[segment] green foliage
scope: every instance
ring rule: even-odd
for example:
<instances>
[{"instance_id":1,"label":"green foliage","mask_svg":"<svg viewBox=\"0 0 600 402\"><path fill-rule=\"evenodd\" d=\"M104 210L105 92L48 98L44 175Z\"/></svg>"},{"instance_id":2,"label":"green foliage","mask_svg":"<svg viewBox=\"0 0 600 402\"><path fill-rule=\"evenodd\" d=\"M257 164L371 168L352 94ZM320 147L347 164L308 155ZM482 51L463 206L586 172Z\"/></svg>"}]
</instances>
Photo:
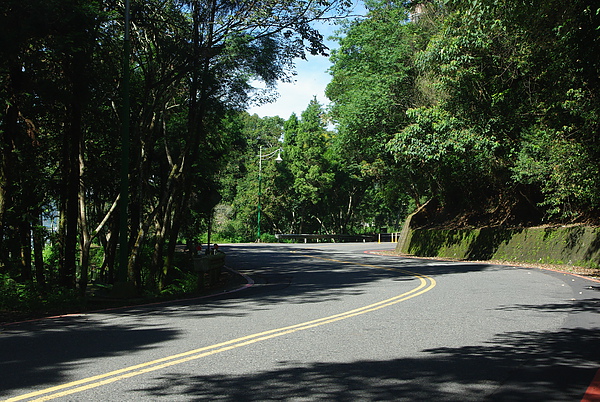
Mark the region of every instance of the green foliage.
<instances>
[{"instance_id":1,"label":"green foliage","mask_svg":"<svg viewBox=\"0 0 600 402\"><path fill-rule=\"evenodd\" d=\"M589 210L600 205L600 191L598 179L600 172L600 167L595 161L591 159L584 145L564 138L563 133L532 128L529 132L524 133L524 143L514 167L514 179L519 182L530 183L540 183L541 189L546 196L542 205L548 208L547 213L552 216L559 218L576 219L581 211Z\"/></svg>"},{"instance_id":2,"label":"green foliage","mask_svg":"<svg viewBox=\"0 0 600 402\"><path fill-rule=\"evenodd\" d=\"M35 286L32 282L24 283L18 282L7 274L0 273L0 309L23 312L30 312L39 311L43 309L54 309L75 308L81 305L81 300L75 291L71 289L59 288L54 288L50 291L46 291Z\"/></svg>"},{"instance_id":3,"label":"green foliage","mask_svg":"<svg viewBox=\"0 0 600 402\"><path fill-rule=\"evenodd\" d=\"M174 279L171 283L161 290L161 295L177 295L190 294L198 291L198 274L194 272L187 272L180 269L176 267L176 273L178 278Z\"/></svg>"},{"instance_id":4,"label":"green foliage","mask_svg":"<svg viewBox=\"0 0 600 402\"><path fill-rule=\"evenodd\" d=\"M256 137L244 137L241 132L246 116L239 113L251 102L262 103L273 99L275 82L293 77L293 59L305 57L305 52L324 54L323 38L310 23L323 17L345 12L348 1L274 1L265 3L247 2L149 1L132 3L128 54L124 54L122 4L111 1L21 1L7 0L0 5L0 102L3 106L0 118L0 273L24 283L54 286L57 282L85 293L90 267L105 262L106 280L113 282L117 272L125 271L138 288L158 288L172 278L177 238L193 238L207 230L214 206L222 198L237 204L235 238L246 239L251 222L254 188L251 180L238 180L256 174L255 158L245 151L258 151ZM42 255L43 239L33 238L31 228L39 227L42 211L49 209L61 218L50 248ZM255 129L263 135L263 147L276 146L284 120L275 117ZM122 226L127 229L127 267L117 271L117 236L121 214L125 218ZM129 177L127 212L116 201L121 177ZM265 167L265 196L272 194L275 181L274 168ZM124 90L130 99L128 131L123 126ZM123 134L127 133L129 152L122 153ZM252 87L255 80L267 84L264 92ZM101 245L102 253L95 254L93 245ZM266 204L265 212L270 215L273 205ZM120 176L121 166L130 167Z\"/></svg>"},{"instance_id":5,"label":"green foliage","mask_svg":"<svg viewBox=\"0 0 600 402\"><path fill-rule=\"evenodd\" d=\"M597 122L598 104L591 106L598 95L598 79L591 75L600 60L588 51L600 45L594 32L598 21L585 2L538 1L528 4L510 1L482 1L451 1L445 6L447 10L424 49L414 56L415 64L418 68L417 89L425 106L408 111L409 125L401 128L389 147L400 164L407 165L407 169L425 175L432 195L454 210L472 211L475 205L489 205L495 198L511 205L529 204L529 210L542 209L548 220L589 219L598 206ZM544 196L533 204L532 189L538 189ZM590 48L583 54L583 37L589 40ZM505 214L507 210L495 208Z\"/></svg>"},{"instance_id":6,"label":"green foliage","mask_svg":"<svg viewBox=\"0 0 600 402\"><path fill-rule=\"evenodd\" d=\"M27 285L19 283L6 274L0 274L0 308L11 308L20 304L24 298L28 299L30 297L23 297L24 295L28 295L27 289L28 287Z\"/></svg>"},{"instance_id":7,"label":"green foliage","mask_svg":"<svg viewBox=\"0 0 600 402\"><path fill-rule=\"evenodd\" d=\"M422 45L415 27L408 23L408 10L403 4L374 1L367 4L369 12L366 18L349 21L342 25L338 39L340 47L332 53L331 82L327 87L326 93L332 101L331 114L337 125L337 133L332 140L336 168L340 171L337 177L343 177L336 202L350 213L345 216L342 225L351 230L358 230L365 225L397 226L397 222L405 213L407 189L411 188L413 195L418 198L422 190L415 186L404 166L395 165L386 145L407 121L405 111L416 102L414 65L412 60L414 52Z\"/></svg>"},{"instance_id":8,"label":"green foliage","mask_svg":"<svg viewBox=\"0 0 600 402\"><path fill-rule=\"evenodd\" d=\"M43 259L46 264L51 267L57 267L58 265L59 253L59 249L54 242L50 242L44 247L43 252Z\"/></svg>"},{"instance_id":9,"label":"green foliage","mask_svg":"<svg viewBox=\"0 0 600 402\"><path fill-rule=\"evenodd\" d=\"M267 233L262 233L260 239L261 242L266 243L276 243L277 241L275 235Z\"/></svg>"},{"instance_id":10,"label":"green foliage","mask_svg":"<svg viewBox=\"0 0 600 402\"><path fill-rule=\"evenodd\" d=\"M326 90L326 94L332 101L332 117L338 124L338 134L335 140L341 154L348 155L352 162L371 161L382 156L384 144L404 121L403 111L412 104L412 80L410 56L414 51L410 27L406 24L408 16L405 8L385 2L373 2L367 19L347 22L340 31L338 39L341 47L332 52L331 60L333 64L331 68L332 80Z\"/></svg>"},{"instance_id":11,"label":"green foliage","mask_svg":"<svg viewBox=\"0 0 600 402\"><path fill-rule=\"evenodd\" d=\"M481 191L493 181L492 174L496 144L495 140L478 134L475 130L470 130L460 121L442 109L435 107L408 110L407 116L415 122L407 126L388 144L398 163L405 166L407 170L422 173L431 184L430 192L446 203L458 203L472 206L473 201L478 202Z\"/></svg>"},{"instance_id":12,"label":"green foliage","mask_svg":"<svg viewBox=\"0 0 600 402\"><path fill-rule=\"evenodd\" d=\"M251 242L255 240L254 225L250 225L250 228L240 222L233 220L232 220L215 224L216 231L211 238L211 242L220 243L236 243ZM205 243L207 240L207 236L203 235L201 238Z\"/></svg>"},{"instance_id":13,"label":"green foliage","mask_svg":"<svg viewBox=\"0 0 600 402\"><path fill-rule=\"evenodd\" d=\"M296 131L293 135L294 143L285 147L286 156L289 155L290 162L287 164L293 177L293 187L299 198L300 207L309 209L320 201L333 182L334 174L330 172L329 162L327 158L328 137L325 127L322 107L314 98L302 114L301 119Z\"/></svg>"},{"instance_id":14,"label":"green foliage","mask_svg":"<svg viewBox=\"0 0 600 402\"><path fill-rule=\"evenodd\" d=\"M336 38L341 46L332 52L332 80L326 91L332 102L329 118L337 125L335 134L325 130L323 113L314 101L300 117L293 115L284 124L284 164L266 173L267 188L275 190L264 197L272 230L352 232L375 226L395 227L405 214L432 197L437 209L431 212L458 224L520 224L593 218L599 206L598 88L598 12L585 1L565 2L541 0L526 4L511 0L433 1L411 9L411 4L377 1L367 1L368 16L343 22ZM257 190L249 182L242 185L248 192L245 198L236 197L235 211L245 211L245 224L238 218L233 232L252 227L254 214L250 195Z\"/></svg>"}]
</instances>

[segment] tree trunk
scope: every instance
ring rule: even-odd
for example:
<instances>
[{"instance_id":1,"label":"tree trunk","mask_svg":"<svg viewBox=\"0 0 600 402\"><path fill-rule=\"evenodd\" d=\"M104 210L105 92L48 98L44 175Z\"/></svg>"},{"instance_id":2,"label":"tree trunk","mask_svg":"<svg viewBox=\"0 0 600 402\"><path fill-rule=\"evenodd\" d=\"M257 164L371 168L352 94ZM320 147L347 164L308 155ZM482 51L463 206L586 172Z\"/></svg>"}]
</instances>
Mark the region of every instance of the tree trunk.
<instances>
[{"instance_id":1,"label":"tree trunk","mask_svg":"<svg viewBox=\"0 0 600 402\"><path fill-rule=\"evenodd\" d=\"M116 273L115 266L117 254L119 223L118 214L114 214L109 222L109 230L107 230L107 234L100 237L100 242L104 250L104 260L100 269L101 279L107 283L114 284L116 277Z\"/></svg>"},{"instance_id":2,"label":"tree trunk","mask_svg":"<svg viewBox=\"0 0 600 402\"><path fill-rule=\"evenodd\" d=\"M63 158L62 175L64 194L64 216L65 220L64 245L64 259L61 266L59 283L64 286L71 288L75 287L77 237L78 233L79 205L80 173L79 159L81 144L83 140L82 119L83 106L87 90L84 76L86 56L82 51L76 51L66 63L66 71L72 85L70 101L67 106L68 123L66 129L63 144Z\"/></svg>"},{"instance_id":3,"label":"tree trunk","mask_svg":"<svg viewBox=\"0 0 600 402\"><path fill-rule=\"evenodd\" d=\"M6 233L5 228L7 225L6 212L9 207L11 180L10 170L15 168L12 159L12 131L16 125L17 114L13 112L14 106L8 106L4 121L4 129L0 131L0 150L1 154L0 169L0 239L4 240ZM8 249L5 244L0 249L0 266L6 266L8 263Z\"/></svg>"},{"instance_id":4,"label":"tree trunk","mask_svg":"<svg viewBox=\"0 0 600 402\"><path fill-rule=\"evenodd\" d=\"M149 224L145 223L138 229L137 235L133 244L131 248L130 256L128 266L128 279L135 284L136 287L140 287L142 285L141 280L141 260L140 256L143 244L144 244L149 226Z\"/></svg>"},{"instance_id":5,"label":"tree trunk","mask_svg":"<svg viewBox=\"0 0 600 402\"><path fill-rule=\"evenodd\" d=\"M36 216L33 229L33 240L34 256L35 278L38 289L45 289L46 285L43 256L44 240L44 234L45 230L42 224L39 213L34 216Z\"/></svg>"},{"instance_id":6,"label":"tree trunk","mask_svg":"<svg viewBox=\"0 0 600 402\"><path fill-rule=\"evenodd\" d=\"M162 287L171 280L174 263L174 256L176 248L176 244L180 229L181 229L182 219L185 207L183 206L187 205L187 198L184 194L175 205L170 226L169 236L167 245L166 260L164 266L164 271L163 281Z\"/></svg>"},{"instance_id":7,"label":"tree trunk","mask_svg":"<svg viewBox=\"0 0 600 402\"><path fill-rule=\"evenodd\" d=\"M81 296L85 295L88 279L90 251L92 241L88 225L86 208L85 189L83 182L80 180L78 195L79 207L80 244L80 260L79 289ZM79 148L79 175L82 177L84 169L83 143Z\"/></svg>"},{"instance_id":8,"label":"tree trunk","mask_svg":"<svg viewBox=\"0 0 600 402\"><path fill-rule=\"evenodd\" d=\"M63 213L64 225L63 242L62 246L64 251L59 281L61 285L70 288L75 288L76 260L77 237L78 221L78 199L79 177L77 164L78 146L79 142L78 137L81 132L79 124L81 115L78 112L78 107L74 106L74 110L71 111L71 125L67 130L63 146L66 148L63 171L64 191L64 209Z\"/></svg>"},{"instance_id":9,"label":"tree trunk","mask_svg":"<svg viewBox=\"0 0 600 402\"><path fill-rule=\"evenodd\" d=\"M0 168L0 239L4 243L0 248L0 266L6 267L10 265L9 256L11 252L9 243L14 243L5 241L7 234L6 230L9 226L7 212L11 207L10 199L14 196L11 192L14 183L14 179L11 173L16 171L19 167L17 166L14 151L18 130L18 95L23 89L21 66L16 58L12 58L8 60L9 68L9 75L6 87L8 99L6 110L3 121L3 126L0 130L0 151L1 155Z\"/></svg>"},{"instance_id":10,"label":"tree trunk","mask_svg":"<svg viewBox=\"0 0 600 402\"><path fill-rule=\"evenodd\" d=\"M164 264L163 257L165 238L165 233L169 229L167 229L169 217L169 208L165 208L167 211L162 216L158 216L156 220L157 221L156 228L156 233L153 253L150 264L150 272L153 283L152 285L157 287L158 289L162 289L163 277L164 276L163 269Z\"/></svg>"},{"instance_id":11,"label":"tree trunk","mask_svg":"<svg viewBox=\"0 0 600 402\"><path fill-rule=\"evenodd\" d=\"M10 129L6 128L4 130L0 130L0 150L1 154L0 169L0 238L3 238L5 221L5 213L7 209L9 196L9 187L11 182L10 177L11 143L8 132ZM5 127L11 127L8 122L10 113L7 110L7 114L4 125Z\"/></svg>"},{"instance_id":12,"label":"tree trunk","mask_svg":"<svg viewBox=\"0 0 600 402\"><path fill-rule=\"evenodd\" d=\"M32 260L31 237L31 226L29 222L23 220L20 225L19 229L21 248L21 271L20 276L23 281L31 281L32 277Z\"/></svg>"}]
</instances>

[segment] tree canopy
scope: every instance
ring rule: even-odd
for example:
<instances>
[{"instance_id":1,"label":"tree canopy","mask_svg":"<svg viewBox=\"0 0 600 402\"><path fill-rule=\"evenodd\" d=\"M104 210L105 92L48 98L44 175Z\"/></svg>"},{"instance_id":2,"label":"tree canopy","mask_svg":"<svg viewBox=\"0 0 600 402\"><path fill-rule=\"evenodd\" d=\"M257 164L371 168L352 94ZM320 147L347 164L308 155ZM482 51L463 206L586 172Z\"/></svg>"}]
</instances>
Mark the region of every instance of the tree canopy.
<instances>
[{"instance_id":1,"label":"tree canopy","mask_svg":"<svg viewBox=\"0 0 600 402\"><path fill-rule=\"evenodd\" d=\"M276 81L289 79L293 73L293 59L326 52L321 34L311 26L311 22L343 13L348 2L307 0L252 2L211 0L144 1L130 0L130 37L125 39L124 1L20 1L6 0L0 7L0 98L4 105L0 121L0 275L48 290L47 286L78 287L83 295L90 279L112 282L116 279L119 214L124 217L126 227L126 279L141 289L162 289L173 279L176 244L205 229L218 196L218 175L241 146L238 114L251 102L270 101ZM129 178L127 212L119 204L119 171L125 158L130 161L125 174ZM43 233L44 221L56 221L56 232ZM90 267L93 250L100 246L102 259ZM130 141L121 140L122 125L129 125ZM267 83L267 91L253 88L251 83L257 80ZM130 100L130 111L123 115L124 90ZM56 259L51 261L42 254L49 246ZM130 86L125 88L125 77L130 75ZM126 145L124 157L120 156L121 147Z\"/></svg>"},{"instance_id":2,"label":"tree canopy","mask_svg":"<svg viewBox=\"0 0 600 402\"><path fill-rule=\"evenodd\" d=\"M399 2L367 1L368 16L347 22L341 30L339 49L332 54L332 81L326 91L332 102L332 116L338 123L338 136L348 160L345 166L367 164L391 154L395 161L393 174L401 184L397 196L409 195L417 207L427 200L434 200L429 206L429 224L480 225L523 225L547 222L597 222L598 202L598 57L600 11L586 1L563 3L547 0L528 2L473 0Z\"/></svg>"}]
</instances>

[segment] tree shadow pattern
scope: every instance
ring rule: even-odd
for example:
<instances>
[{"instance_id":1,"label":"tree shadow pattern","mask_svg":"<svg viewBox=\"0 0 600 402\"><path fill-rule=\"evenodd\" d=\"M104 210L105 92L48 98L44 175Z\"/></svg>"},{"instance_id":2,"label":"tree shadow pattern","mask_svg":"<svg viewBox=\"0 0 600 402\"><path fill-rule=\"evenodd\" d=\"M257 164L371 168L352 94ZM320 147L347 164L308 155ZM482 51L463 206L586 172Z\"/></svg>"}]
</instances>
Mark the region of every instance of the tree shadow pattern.
<instances>
[{"instance_id":1,"label":"tree shadow pattern","mask_svg":"<svg viewBox=\"0 0 600 402\"><path fill-rule=\"evenodd\" d=\"M568 329L555 332L516 332L500 334L485 345L423 350L422 357L372 361L366 360L344 363L311 362L307 363L280 361L277 369L246 375L192 375L174 372L161 375L152 380L152 384L134 391L128 397L148 400L159 399L199 401L211 400L228 401L298 401L303 400L344 401L572 401L580 400L596 369L600 356L597 329Z\"/></svg>"}]
</instances>

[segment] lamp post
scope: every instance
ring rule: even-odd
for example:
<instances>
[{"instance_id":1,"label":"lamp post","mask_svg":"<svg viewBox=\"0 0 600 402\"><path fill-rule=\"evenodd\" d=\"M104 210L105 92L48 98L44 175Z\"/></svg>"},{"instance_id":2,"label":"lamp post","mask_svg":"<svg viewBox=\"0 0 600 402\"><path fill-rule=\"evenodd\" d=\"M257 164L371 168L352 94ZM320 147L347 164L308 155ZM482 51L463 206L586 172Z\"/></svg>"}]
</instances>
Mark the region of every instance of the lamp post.
<instances>
[{"instance_id":1,"label":"lamp post","mask_svg":"<svg viewBox=\"0 0 600 402\"><path fill-rule=\"evenodd\" d=\"M260 222L261 220L261 201L262 179L262 161L267 160L272 158L276 155L275 161L278 163L282 162L281 153L283 149L280 148L269 153L265 155L262 154L262 145L259 148L259 162L258 185L258 197L257 220L257 242L260 242L261 230Z\"/></svg>"}]
</instances>

